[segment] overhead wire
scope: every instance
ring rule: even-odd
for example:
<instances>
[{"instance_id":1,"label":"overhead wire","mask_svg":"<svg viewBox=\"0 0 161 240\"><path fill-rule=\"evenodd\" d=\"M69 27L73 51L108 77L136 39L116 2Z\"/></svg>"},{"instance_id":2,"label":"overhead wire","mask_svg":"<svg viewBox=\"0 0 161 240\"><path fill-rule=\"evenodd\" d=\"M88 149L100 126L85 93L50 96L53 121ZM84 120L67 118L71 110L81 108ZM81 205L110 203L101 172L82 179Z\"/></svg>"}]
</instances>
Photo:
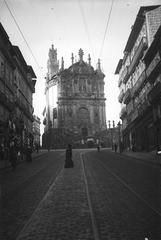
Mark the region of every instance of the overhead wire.
<instances>
[{"instance_id":1,"label":"overhead wire","mask_svg":"<svg viewBox=\"0 0 161 240\"><path fill-rule=\"evenodd\" d=\"M104 34L101 46L100 51L99 58L101 58L102 53L104 45L104 44L106 37L107 32L109 25L110 20L113 7L114 1L115 0L112 0L111 6L110 9L107 20Z\"/></svg>"},{"instance_id":2,"label":"overhead wire","mask_svg":"<svg viewBox=\"0 0 161 240\"><path fill-rule=\"evenodd\" d=\"M44 78L44 75L38 62L32 50L25 37L17 21L10 8L6 0L4 0L4 2L13 19L20 33L28 48L36 64L40 71Z\"/></svg>"},{"instance_id":3,"label":"overhead wire","mask_svg":"<svg viewBox=\"0 0 161 240\"><path fill-rule=\"evenodd\" d=\"M92 50L93 59L95 60L94 52L93 49L90 36L88 29L87 23L85 17L84 11L82 5L81 4L81 0L78 0L79 4L79 6L81 14L83 21L83 22L85 29L88 39L88 41L90 46L91 52Z\"/></svg>"}]
</instances>

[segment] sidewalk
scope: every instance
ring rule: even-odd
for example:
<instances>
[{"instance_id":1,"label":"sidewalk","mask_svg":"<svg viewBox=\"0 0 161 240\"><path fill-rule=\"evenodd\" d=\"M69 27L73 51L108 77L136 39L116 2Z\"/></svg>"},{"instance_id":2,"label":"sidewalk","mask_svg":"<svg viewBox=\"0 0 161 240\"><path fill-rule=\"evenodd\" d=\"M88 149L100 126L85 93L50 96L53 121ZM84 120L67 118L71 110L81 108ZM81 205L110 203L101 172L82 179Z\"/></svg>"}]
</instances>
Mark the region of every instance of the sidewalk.
<instances>
[{"instance_id":1,"label":"sidewalk","mask_svg":"<svg viewBox=\"0 0 161 240\"><path fill-rule=\"evenodd\" d=\"M41 149L43 150L39 150L38 154L37 152L33 152L32 154L32 158L35 159L40 156L48 152L46 151L48 150ZM0 161L0 169L2 169L7 168L11 166L11 164L9 160L5 161ZM19 164L25 161L25 159L21 159L17 161L19 162L16 164Z\"/></svg>"},{"instance_id":2,"label":"sidewalk","mask_svg":"<svg viewBox=\"0 0 161 240\"><path fill-rule=\"evenodd\" d=\"M157 155L156 152L157 151L145 152L138 152L128 151L124 151L120 154L132 157L137 159L141 161L147 162L158 165L161 164L161 155Z\"/></svg>"}]
</instances>

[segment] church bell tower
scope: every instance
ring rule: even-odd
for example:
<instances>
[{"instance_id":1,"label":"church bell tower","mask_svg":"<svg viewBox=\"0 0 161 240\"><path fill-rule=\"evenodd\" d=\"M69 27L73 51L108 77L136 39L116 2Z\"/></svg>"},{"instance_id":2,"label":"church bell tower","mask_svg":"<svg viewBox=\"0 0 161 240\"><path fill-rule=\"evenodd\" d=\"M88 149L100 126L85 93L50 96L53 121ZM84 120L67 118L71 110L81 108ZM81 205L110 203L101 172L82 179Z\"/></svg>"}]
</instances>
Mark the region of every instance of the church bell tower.
<instances>
[{"instance_id":1,"label":"church bell tower","mask_svg":"<svg viewBox=\"0 0 161 240\"><path fill-rule=\"evenodd\" d=\"M46 123L45 130L48 130L52 128L57 128L58 123L57 114L57 93L58 85L57 87L58 81L59 63L58 59L57 58L57 49L54 49L54 45L52 43L52 47L49 50L47 65L47 71L45 87L46 103Z\"/></svg>"}]
</instances>

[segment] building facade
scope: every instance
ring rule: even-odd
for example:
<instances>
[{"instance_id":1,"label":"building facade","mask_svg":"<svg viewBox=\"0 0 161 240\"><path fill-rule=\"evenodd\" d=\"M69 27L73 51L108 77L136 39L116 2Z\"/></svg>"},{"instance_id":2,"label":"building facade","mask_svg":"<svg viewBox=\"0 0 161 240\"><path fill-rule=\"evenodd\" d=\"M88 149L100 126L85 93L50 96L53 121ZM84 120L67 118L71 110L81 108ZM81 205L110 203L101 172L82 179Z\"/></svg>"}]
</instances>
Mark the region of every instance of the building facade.
<instances>
[{"instance_id":1,"label":"building facade","mask_svg":"<svg viewBox=\"0 0 161 240\"><path fill-rule=\"evenodd\" d=\"M32 138L33 111L34 111L32 103L32 96L35 91L36 76L31 66L27 65L27 64L18 46L13 46L10 41L9 38L2 25L0 23L0 96L1 94L0 101L0 141L2 144L9 145L9 143L13 138L16 140L18 147L22 149L25 144L27 140Z\"/></svg>"},{"instance_id":2,"label":"building facade","mask_svg":"<svg viewBox=\"0 0 161 240\"><path fill-rule=\"evenodd\" d=\"M36 146L40 147L40 135L41 137L40 130L40 126L41 122L39 117L35 115L32 117L34 117L33 128L33 138L34 146Z\"/></svg>"},{"instance_id":3,"label":"building facade","mask_svg":"<svg viewBox=\"0 0 161 240\"><path fill-rule=\"evenodd\" d=\"M47 101L45 112L45 132L49 131L48 139L50 139L50 144L52 141L56 144L61 143L65 146L69 141L74 145L84 144L88 142L92 142L94 143L100 139L100 133L106 130L106 117L105 108L104 85L104 75L101 69L100 60L98 62L96 71L91 65L91 59L89 54L88 59L88 63L83 60L83 56L84 54L82 48L79 51L79 59L76 63L74 60L73 53L71 59L71 65L68 69L64 69L64 62L62 58L62 60L60 68L58 72L58 62L56 57L52 64L56 64L55 67L52 67L52 73L50 77L48 68L47 79L51 79L46 81L47 85L46 98L47 96L46 103ZM53 55L56 54L53 47ZM51 48L49 54L49 59L50 59L50 55ZM48 63L52 61L51 60L48 61ZM53 133L53 136L49 136Z\"/></svg>"},{"instance_id":4,"label":"building facade","mask_svg":"<svg viewBox=\"0 0 161 240\"><path fill-rule=\"evenodd\" d=\"M159 134L155 134L159 131L155 123L157 116L159 117L160 100L159 99L161 93L156 86L161 80L160 75L160 49L159 43L160 39L161 13L161 6L149 6L145 7L141 7L138 13L130 34L124 51L124 55L123 59L120 59L116 69L115 74L119 74L119 78L118 85L120 92L118 99L121 104L121 108L120 117L122 121L122 126L123 144L125 149L130 149L134 151L148 151L156 148L159 143ZM154 100L152 96L156 88L158 91L158 97ZM152 48L156 50L152 54ZM156 75L152 71L157 72Z\"/></svg>"}]
</instances>

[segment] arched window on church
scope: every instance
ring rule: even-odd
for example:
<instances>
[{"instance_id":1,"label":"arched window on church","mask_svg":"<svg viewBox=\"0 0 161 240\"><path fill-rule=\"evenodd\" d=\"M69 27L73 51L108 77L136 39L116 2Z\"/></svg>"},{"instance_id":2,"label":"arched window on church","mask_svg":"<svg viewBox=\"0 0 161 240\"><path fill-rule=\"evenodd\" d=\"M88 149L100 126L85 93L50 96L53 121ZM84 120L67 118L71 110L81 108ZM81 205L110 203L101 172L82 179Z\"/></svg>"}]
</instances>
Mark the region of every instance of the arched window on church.
<instances>
[{"instance_id":1,"label":"arched window on church","mask_svg":"<svg viewBox=\"0 0 161 240\"><path fill-rule=\"evenodd\" d=\"M79 88L80 92L86 92L86 79L82 78L80 78L79 83Z\"/></svg>"},{"instance_id":2,"label":"arched window on church","mask_svg":"<svg viewBox=\"0 0 161 240\"><path fill-rule=\"evenodd\" d=\"M78 114L78 121L81 123L88 123L90 120L89 112L87 108L83 107L81 107L80 109L79 107Z\"/></svg>"}]
</instances>

